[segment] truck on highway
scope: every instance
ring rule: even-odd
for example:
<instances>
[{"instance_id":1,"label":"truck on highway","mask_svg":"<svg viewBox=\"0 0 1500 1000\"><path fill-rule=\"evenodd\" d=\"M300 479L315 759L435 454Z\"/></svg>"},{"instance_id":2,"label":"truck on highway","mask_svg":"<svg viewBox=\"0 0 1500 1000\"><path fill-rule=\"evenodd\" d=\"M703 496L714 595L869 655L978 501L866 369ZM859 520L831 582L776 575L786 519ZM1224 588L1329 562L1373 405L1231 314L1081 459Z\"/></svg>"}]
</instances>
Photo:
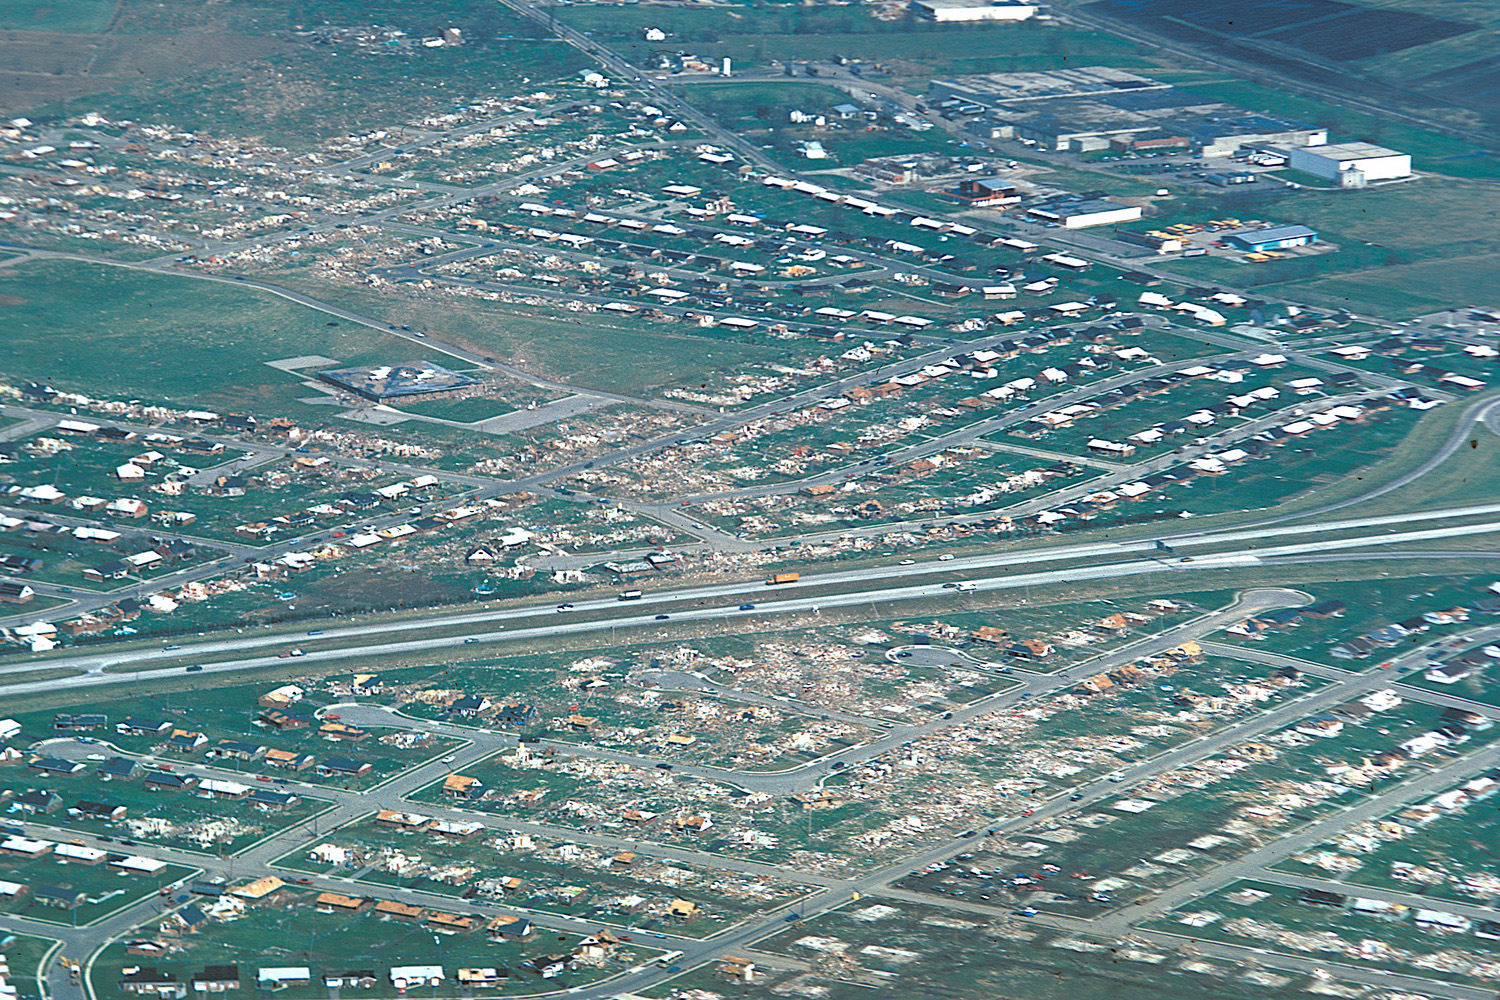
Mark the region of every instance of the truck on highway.
<instances>
[{"instance_id":1,"label":"truck on highway","mask_svg":"<svg viewBox=\"0 0 1500 1000\"><path fill-rule=\"evenodd\" d=\"M643 598L643 592L639 590L628 590L623 592L619 595L618 600L624 601L637 600Z\"/></svg>"},{"instance_id":2,"label":"truck on highway","mask_svg":"<svg viewBox=\"0 0 1500 1000\"><path fill-rule=\"evenodd\" d=\"M799 580L800 574L795 571L790 573L779 573L774 575L767 579L766 584L774 586L775 585L794 583Z\"/></svg>"}]
</instances>

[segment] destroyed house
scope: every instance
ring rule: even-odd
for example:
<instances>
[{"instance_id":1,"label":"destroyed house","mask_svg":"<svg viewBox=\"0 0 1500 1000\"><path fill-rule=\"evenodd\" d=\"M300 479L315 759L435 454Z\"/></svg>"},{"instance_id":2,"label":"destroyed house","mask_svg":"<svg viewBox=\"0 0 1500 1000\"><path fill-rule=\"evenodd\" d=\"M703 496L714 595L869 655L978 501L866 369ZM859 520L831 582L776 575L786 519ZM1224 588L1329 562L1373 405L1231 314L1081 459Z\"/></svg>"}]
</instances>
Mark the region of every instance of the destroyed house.
<instances>
[{"instance_id":1,"label":"destroyed house","mask_svg":"<svg viewBox=\"0 0 1500 1000\"><path fill-rule=\"evenodd\" d=\"M1342 894L1319 889L1306 889L1297 897L1297 901L1305 904L1326 907L1343 909L1347 904L1347 896Z\"/></svg>"},{"instance_id":2,"label":"destroyed house","mask_svg":"<svg viewBox=\"0 0 1500 1000\"><path fill-rule=\"evenodd\" d=\"M108 722L107 716L100 714L59 714L53 717L53 730L59 732L87 732L104 728Z\"/></svg>"},{"instance_id":3,"label":"destroyed house","mask_svg":"<svg viewBox=\"0 0 1500 1000\"><path fill-rule=\"evenodd\" d=\"M187 987L172 973L163 973L153 967L137 967L129 971L124 971L117 983L119 989L123 992L144 996L152 996L167 1000L177 1000L187 995Z\"/></svg>"},{"instance_id":4,"label":"destroyed house","mask_svg":"<svg viewBox=\"0 0 1500 1000\"><path fill-rule=\"evenodd\" d=\"M294 793L257 788L251 791L247 800L253 805L263 809L279 811L291 808L300 801L300 797Z\"/></svg>"},{"instance_id":5,"label":"destroyed house","mask_svg":"<svg viewBox=\"0 0 1500 1000\"><path fill-rule=\"evenodd\" d=\"M516 726L526 725L532 722L537 714L534 706L522 704L509 704L502 707L495 715L495 721L503 725Z\"/></svg>"}]
</instances>

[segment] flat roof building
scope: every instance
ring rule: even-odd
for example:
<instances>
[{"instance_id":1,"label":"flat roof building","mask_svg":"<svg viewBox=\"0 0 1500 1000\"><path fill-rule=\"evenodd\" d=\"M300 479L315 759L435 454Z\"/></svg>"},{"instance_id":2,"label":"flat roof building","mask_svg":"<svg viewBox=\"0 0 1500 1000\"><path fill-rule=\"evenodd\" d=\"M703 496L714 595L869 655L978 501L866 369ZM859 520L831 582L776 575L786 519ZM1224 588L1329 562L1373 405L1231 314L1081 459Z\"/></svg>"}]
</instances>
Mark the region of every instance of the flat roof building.
<instances>
[{"instance_id":1,"label":"flat roof building","mask_svg":"<svg viewBox=\"0 0 1500 1000\"><path fill-rule=\"evenodd\" d=\"M1412 175L1410 155L1366 142L1347 142L1286 149L1290 168L1325 179L1338 181L1341 187L1362 187L1370 181L1397 179Z\"/></svg>"},{"instance_id":2,"label":"flat roof building","mask_svg":"<svg viewBox=\"0 0 1500 1000\"><path fill-rule=\"evenodd\" d=\"M316 374L319 380L377 402L445 393L481 384L481 379L455 372L431 363L415 362L409 364L373 366L323 371Z\"/></svg>"},{"instance_id":3,"label":"flat roof building","mask_svg":"<svg viewBox=\"0 0 1500 1000\"><path fill-rule=\"evenodd\" d=\"M1299 225L1282 225L1242 231L1226 234L1222 239L1234 248L1250 252L1284 249L1316 243L1318 239L1317 232L1308 227Z\"/></svg>"},{"instance_id":4,"label":"flat roof building","mask_svg":"<svg viewBox=\"0 0 1500 1000\"><path fill-rule=\"evenodd\" d=\"M992 22L997 21L1016 22L1028 19L1035 15L1038 9L1035 5L1012 3L985 3L978 0L911 0L910 9L916 14L937 23Z\"/></svg>"},{"instance_id":5,"label":"flat roof building","mask_svg":"<svg viewBox=\"0 0 1500 1000\"><path fill-rule=\"evenodd\" d=\"M1142 216L1142 207L1126 205L1104 199L1060 201L1029 209L1028 215L1046 222L1052 222L1069 229L1077 229L1103 225L1111 225L1139 220Z\"/></svg>"}]
</instances>

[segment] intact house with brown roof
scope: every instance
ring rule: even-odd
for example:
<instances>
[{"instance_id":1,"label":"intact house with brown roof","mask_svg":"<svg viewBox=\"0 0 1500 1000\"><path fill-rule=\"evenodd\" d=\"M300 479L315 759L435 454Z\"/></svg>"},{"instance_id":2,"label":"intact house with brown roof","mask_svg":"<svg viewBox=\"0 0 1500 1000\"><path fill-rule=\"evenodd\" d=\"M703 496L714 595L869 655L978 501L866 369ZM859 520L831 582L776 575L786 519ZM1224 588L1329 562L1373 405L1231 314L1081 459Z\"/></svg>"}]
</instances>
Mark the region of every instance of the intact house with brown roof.
<instances>
[{"instance_id":1,"label":"intact house with brown roof","mask_svg":"<svg viewBox=\"0 0 1500 1000\"><path fill-rule=\"evenodd\" d=\"M349 896L334 892L323 892L315 898L315 908L320 912L353 915L363 912L374 905L370 898Z\"/></svg>"},{"instance_id":2,"label":"intact house with brown roof","mask_svg":"<svg viewBox=\"0 0 1500 1000\"><path fill-rule=\"evenodd\" d=\"M482 918L469 914L460 914L435 911L429 913L425 923L427 927L434 930L458 933L469 933L482 925Z\"/></svg>"},{"instance_id":3,"label":"intact house with brown roof","mask_svg":"<svg viewBox=\"0 0 1500 1000\"><path fill-rule=\"evenodd\" d=\"M374 905L374 912L380 916L416 922L423 920L427 913L425 907L411 905L392 900L381 900Z\"/></svg>"},{"instance_id":4,"label":"intact house with brown roof","mask_svg":"<svg viewBox=\"0 0 1500 1000\"><path fill-rule=\"evenodd\" d=\"M264 763L268 766L283 769L297 771L305 770L313 766L315 762L314 755L282 750L267 750L264 756Z\"/></svg>"}]
</instances>

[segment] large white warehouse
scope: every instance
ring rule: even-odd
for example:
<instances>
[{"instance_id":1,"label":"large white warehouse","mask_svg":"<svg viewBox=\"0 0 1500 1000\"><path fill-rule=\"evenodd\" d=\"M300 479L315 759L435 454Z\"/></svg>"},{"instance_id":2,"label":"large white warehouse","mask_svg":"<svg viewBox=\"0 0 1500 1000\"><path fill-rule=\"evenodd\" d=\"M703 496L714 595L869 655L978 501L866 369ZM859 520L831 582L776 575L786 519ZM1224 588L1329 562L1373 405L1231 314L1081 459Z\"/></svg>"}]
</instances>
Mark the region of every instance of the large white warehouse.
<instances>
[{"instance_id":1,"label":"large white warehouse","mask_svg":"<svg viewBox=\"0 0 1500 1000\"><path fill-rule=\"evenodd\" d=\"M1017 3L985 3L978 0L913 0L910 7L915 13L937 22L1020 21L1030 18L1038 11L1036 5Z\"/></svg>"},{"instance_id":2,"label":"large white warehouse","mask_svg":"<svg viewBox=\"0 0 1500 1000\"><path fill-rule=\"evenodd\" d=\"M1034 218L1070 229L1077 229L1135 221L1142 218L1142 208L1118 203L1103 199L1060 201L1029 209L1027 214Z\"/></svg>"},{"instance_id":3,"label":"large white warehouse","mask_svg":"<svg viewBox=\"0 0 1500 1000\"><path fill-rule=\"evenodd\" d=\"M1301 147L1295 146L1287 148L1290 167L1318 177L1337 181L1342 187L1362 187L1368 182L1406 177L1411 174L1411 155L1365 142L1348 142Z\"/></svg>"}]
</instances>

